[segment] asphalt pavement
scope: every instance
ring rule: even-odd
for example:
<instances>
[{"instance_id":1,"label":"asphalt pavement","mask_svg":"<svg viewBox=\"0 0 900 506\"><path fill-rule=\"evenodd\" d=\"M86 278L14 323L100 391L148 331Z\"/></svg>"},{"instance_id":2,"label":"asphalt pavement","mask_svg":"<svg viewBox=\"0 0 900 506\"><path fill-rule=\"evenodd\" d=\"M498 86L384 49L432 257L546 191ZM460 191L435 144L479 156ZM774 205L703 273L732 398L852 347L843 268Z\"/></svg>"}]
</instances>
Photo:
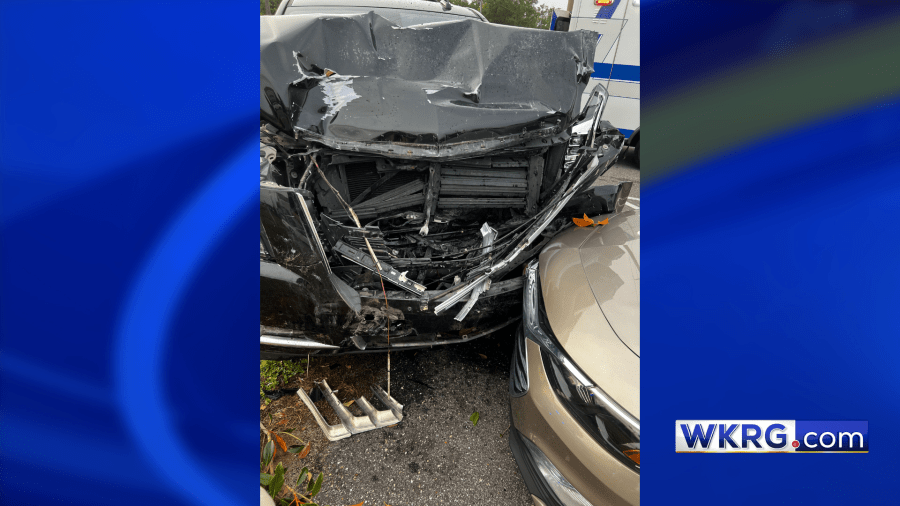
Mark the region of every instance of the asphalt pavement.
<instances>
[{"instance_id":1,"label":"asphalt pavement","mask_svg":"<svg viewBox=\"0 0 900 506\"><path fill-rule=\"evenodd\" d=\"M333 506L357 504L384 506L478 504L525 506L532 504L508 445L509 423L508 385L514 325L473 342L417 351L393 352L392 357L391 395L405 406L403 421L398 425L361 434L328 444L327 453L320 461L326 476L325 485L317 499L319 503ZM598 179L595 184L616 184L622 181L634 181L631 197L640 199L640 173L629 156ZM370 355L367 360L386 363L385 355ZM477 425L469 419L474 412L480 413Z\"/></svg>"},{"instance_id":2,"label":"asphalt pavement","mask_svg":"<svg viewBox=\"0 0 900 506\"><path fill-rule=\"evenodd\" d=\"M404 405L404 420L398 425L352 436L329 444L328 457L324 459L327 485L317 499L323 504L338 505L357 504L365 500L365 505L491 504L530 505L530 498L508 446L509 411L508 402L508 384L512 337L512 328L469 343L418 351L392 353L391 395ZM480 413L477 425L469 419L474 412ZM384 355L372 355L371 360L385 362Z\"/></svg>"},{"instance_id":3,"label":"asphalt pavement","mask_svg":"<svg viewBox=\"0 0 900 506\"><path fill-rule=\"evenodd\" d=\"M630 194L631 197L640 199L640 172L634 160L634 148L628 148L625 158L612 167L604 174L598 178L595 184L599 185L618 184L619 182L632 181L633 185Z\"/></svg>"}]
</instances>

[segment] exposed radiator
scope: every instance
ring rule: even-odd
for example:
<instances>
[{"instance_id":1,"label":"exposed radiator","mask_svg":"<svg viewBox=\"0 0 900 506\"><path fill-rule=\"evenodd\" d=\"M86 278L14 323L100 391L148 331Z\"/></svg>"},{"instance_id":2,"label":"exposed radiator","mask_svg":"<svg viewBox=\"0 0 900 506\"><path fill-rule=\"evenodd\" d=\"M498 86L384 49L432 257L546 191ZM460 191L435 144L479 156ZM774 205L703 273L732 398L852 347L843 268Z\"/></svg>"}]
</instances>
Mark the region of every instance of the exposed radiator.
<instances>
[{"instance_id":1,"label":"exposed radiator","mask_svg":"<svg viewBox=\"0 0 900 506\"><path fill-rule=\"evenodd\" d=\"M440 194L437 204L437 208L476 208L481 207L490 208L523 207L528 190L527 185L527 170L523 168L490 168L480 169L449 166L442 169L441 178Z\"/></svg>"}]
</instances>

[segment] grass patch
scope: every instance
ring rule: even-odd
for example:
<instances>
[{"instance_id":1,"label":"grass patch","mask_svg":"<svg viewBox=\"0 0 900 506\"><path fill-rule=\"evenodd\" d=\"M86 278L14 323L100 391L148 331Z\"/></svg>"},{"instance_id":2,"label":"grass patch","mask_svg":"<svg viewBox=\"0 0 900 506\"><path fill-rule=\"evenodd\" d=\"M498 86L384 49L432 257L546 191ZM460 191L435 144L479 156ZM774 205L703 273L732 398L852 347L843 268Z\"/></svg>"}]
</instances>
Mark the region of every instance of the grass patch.
<instances>
[{"instance_id":1,"label":"grass patch","mask_svg":"<svg viewBox=\"0 0 900 506\"><path fill-rule=\"evenodd\" d=\"M260 402L267 405L272 401L266 397L265 391L270 391L282 388L295 377L305 371L307 366L307 359L302 359L298 361L286 361L260 360Z\"/></svg>"}]
</instances>

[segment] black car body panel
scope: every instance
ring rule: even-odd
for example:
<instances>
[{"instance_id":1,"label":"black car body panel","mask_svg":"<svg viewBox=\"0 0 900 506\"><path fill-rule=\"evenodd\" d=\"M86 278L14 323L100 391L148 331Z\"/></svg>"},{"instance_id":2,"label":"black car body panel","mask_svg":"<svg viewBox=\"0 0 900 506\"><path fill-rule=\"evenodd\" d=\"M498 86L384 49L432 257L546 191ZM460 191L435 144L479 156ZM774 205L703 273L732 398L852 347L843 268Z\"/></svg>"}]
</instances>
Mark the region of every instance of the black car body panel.
<instances>
[{"instance_id":1,"label":"black car body panel","mask_svg":"<svg viewBox=\"0 0 900 506\"><path fill-rule=\"evenodd\" d=\"M282 16L261 18L261 147L260 170L261 353L265 359L319 353L362 352L460 342L472 339L519 319L522 281L518 268L537 253L549 237L570 224L572 205L616 159L625 139L615 128L599 119L608 95L597 85L585 110L574 110L590 77L595 36L587 32L553 32L494 25L468 19L401 28L372 12L353 16ZM572 125L589 121L588 134L572 135Z\"/></svg>"}]
</instances>

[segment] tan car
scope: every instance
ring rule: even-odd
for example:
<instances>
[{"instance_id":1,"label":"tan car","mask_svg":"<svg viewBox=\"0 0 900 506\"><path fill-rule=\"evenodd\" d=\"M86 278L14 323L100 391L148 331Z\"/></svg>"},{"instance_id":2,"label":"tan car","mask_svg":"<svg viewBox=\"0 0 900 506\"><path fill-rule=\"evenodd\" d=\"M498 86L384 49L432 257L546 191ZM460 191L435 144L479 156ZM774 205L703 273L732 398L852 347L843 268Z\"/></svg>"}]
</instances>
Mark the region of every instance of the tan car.
<instances>
[{"instance_id":1,"label":"tan car","mask_svg":"<svg viewBox=\"0 0 900 506\"><path fill-rule=\"evenodd\" d=\"M512 426L509 444L536 505L639 505L640 496L640 331L640 236L638 200L633 199L618 212L600 217L610 219L607 225L568 229L554 238L537 259L527 266L524 293L523 322L517 333L511 369L510 389Z\"/></svg>"}]
</instances>

